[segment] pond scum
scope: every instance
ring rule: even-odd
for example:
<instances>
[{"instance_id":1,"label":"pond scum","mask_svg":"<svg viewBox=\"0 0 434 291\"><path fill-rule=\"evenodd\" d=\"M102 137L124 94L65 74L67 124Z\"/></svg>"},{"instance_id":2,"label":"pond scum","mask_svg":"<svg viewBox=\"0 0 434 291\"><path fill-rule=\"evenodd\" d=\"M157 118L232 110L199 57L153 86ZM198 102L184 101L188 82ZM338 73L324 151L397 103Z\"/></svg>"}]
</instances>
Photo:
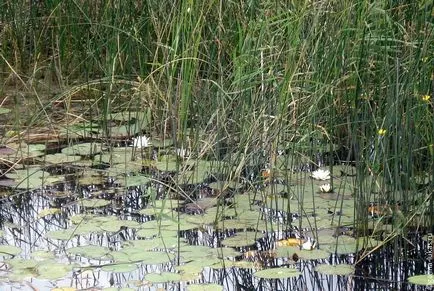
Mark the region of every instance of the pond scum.
<instances>
[{"instance_id":1,"label":"pond scum","mask_svg":"<svg viewBox=\"0 0 434 291\"><path fill-rule=\"evenodd\" d=\"M427 290L434 285L432 269L433 254L434 124L433 119L434 71L433 2L429 1L155 1L149 0L41 1L2 1L0 12L0 290Z\"/></svg>"}]
</instances>

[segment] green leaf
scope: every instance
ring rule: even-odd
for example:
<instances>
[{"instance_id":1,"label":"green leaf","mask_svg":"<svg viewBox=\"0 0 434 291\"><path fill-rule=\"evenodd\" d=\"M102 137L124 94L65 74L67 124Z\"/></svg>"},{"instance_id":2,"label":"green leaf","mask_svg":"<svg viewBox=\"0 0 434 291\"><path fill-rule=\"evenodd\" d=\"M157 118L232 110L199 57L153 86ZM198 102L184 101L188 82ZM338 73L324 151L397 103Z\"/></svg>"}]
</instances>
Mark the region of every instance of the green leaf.
<instances>
[{"instance_id":1,"label":"green leaf","mask_svg":"<svg viewBox=\"0 0 434 291\"><path fill-rule=\"evenodd\" d=\"M138 268L136 264L124 263L120 263L122 264L112 264L103 266L101 269L106 272L127 273L132 272L136 270Z\"/></svg>"},{"instance_id":2,"label":"green leaf","mask_svg":"<svg viewBox=\"0 0 434 291\"><path fill-rule=\"evenodd\" d=\"M22 250L18 247L9 245L0 245L0 256L14 256L20 254Z\"/></svg>"},{"instance_id":3,"label":"green leaf","mask_svg":"<svg viewBox=\"0 0 434 291\"><path fill-rule=\"evenodd\" d=\"M94 198L92 199L82 199L77 201L78 205L79 205L86 208L98 208L107 206L111 204L111 201L103 199Z\"/></svg>"},{"instance_id":4,"label":"green leaf","mask_svg":"<svg viewBox=\"0 0 434 291\"><path fill-rule=\"evenodd\" d=\"M109 255L110 251L107 247L98 246L94 245L88 245L84 246L74 247L66 249L66 252L71 255L79 255L87 258L96 259L106 258L106 257L108 253Z\"/></svg>"},{"instance_id":5,"label":"green leaf","mask_svg":"<svg viewBox=\"0 0 434 291\"><path fill-rule=\"evenodd\" d=\"M154 283L162 283L177 282L181 281L181 275L176 273L168 272L164 272L160 273L149 273L145 275L144 279L147 281Z\"/></svg>"},{"instance_id":6,"label":"green leaf","mask_svg":"<svg viewBox=\"0 0 434 291\"><path fill-rule=\"evenodd\" d=\"M11 110L7 108L0 107L0 115L3 114L5 114L11 112Z\"/></svg>"},{"instance_id":7,"label":"green leaf","mask_svg":"<svg viewBox=\"0 0 434 291\"><path fill-rule=\"evenodd\" d=\"M83 143L74 145L65 148L60 151L64 154L69 155L76 155L85 156L97 154L102 151L102 144L100 143Z\"/></svg>"},{"instance_id":8,"label":"green leaf","mask_svg":"<svg viewBox=\"0 0 434 291\"><path fill-rule=\"evenodd\" d=\"M54 280L62 278L71 271L74 266L48 260L40 263L37 267L38 278L52 280Z\"/></svg>"},{"instance_id":9,"label":"green leaf","mask_svg":"<svg viewBox=\"0 0 434 291\"><path fill-rule=\"evenodd\" d=\"M255 244L257 240L263 237L263 234L259 232L240 232L235 235L235 236L222 240L222 245L229 247L238 247L249 246Z\"/></svg>"},{"instance_id":10,"label":"green leaf","mask_svg":"<svg viewBox=\"0 0 434 291\"><path fill-rule=\"evenodd\" d=\"M408 278L409 283L426 286L434 286L434 275L432 274L426 274L424 275L420 275L412 276Z\"/></svg>"}]
</instances>

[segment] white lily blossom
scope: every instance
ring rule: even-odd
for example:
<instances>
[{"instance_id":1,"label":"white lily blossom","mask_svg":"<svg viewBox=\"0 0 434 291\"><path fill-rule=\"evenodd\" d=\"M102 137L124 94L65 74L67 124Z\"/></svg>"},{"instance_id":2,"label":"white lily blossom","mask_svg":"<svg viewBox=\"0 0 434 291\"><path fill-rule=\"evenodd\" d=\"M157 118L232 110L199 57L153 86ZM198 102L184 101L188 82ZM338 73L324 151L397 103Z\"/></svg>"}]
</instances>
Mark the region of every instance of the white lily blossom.
<instances>
[{"instance_id":1,"label":"white lily blossom","mask_svg":"<svg viewBox=\"0 0 434 291\"><path fill-rule=\"evenodd\" d=\"M321 192L326 193L332 192L333 189L332 189L331 185L327 183L327 184L320 185L319 188Z\"/></svg>"},{"instance_id":2,"label":"white lily blossom","mask_svg":"<svg viewBox=\"0 0 434 291\"><path fill-rule=\"evenodd\" d=\"M188 149L186 149L182 147L180 148L176 148L175 151L176 155L181 158L185 158L190 156L190 150Z\"/></svg>"},{"instance_id":3,"label":"white lily blossom","mask_svg":"<svg viewBox=\"0 0 434 291\"><path fill-rule=\"evenodd\" d=\"M151 145L150 140L150 138L149 138L144 135L142 136L138 136L140 137L133 138L133 147L138 148L142 148L149 147Z\"/></svg>"},{"instance_id":4,"label":"white lily blossom","mask_svg":"<svg viewBox=\"0 0 434 291\"><path fill-rule=\"evenodd\" d=\"M309 238L302 244L302 249L305 250L313 250L316 246L316 242Z\"/></svg>"},{"instance_id":5,"label":"white lily blossom","mask_svg":"<svg viewBox=\"0 0 434 291\"><path fill-rule=\"evenodd\" d=\"M311 174L311 177L316 180L320 180L324 181L325 180L329 180L330 178L330 171L328 170L319 169L315 171L314 170Z\"/></svg>"}]
</instances>

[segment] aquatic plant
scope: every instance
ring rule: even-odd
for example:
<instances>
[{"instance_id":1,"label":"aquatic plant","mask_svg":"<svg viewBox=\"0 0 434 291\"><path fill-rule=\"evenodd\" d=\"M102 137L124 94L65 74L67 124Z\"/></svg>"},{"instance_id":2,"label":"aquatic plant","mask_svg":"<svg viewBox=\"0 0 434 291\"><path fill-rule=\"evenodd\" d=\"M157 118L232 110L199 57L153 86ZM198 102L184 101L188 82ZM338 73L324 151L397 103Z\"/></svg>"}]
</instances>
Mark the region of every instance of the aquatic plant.
<instances>
[{"instance_id":1,"label":"aquatic plant","mask_svg":"<svg viewBox=\"0 0 434 291\"><path fill-rule=\"evenodd\" d=\"M126 194L141 196L142 214L183 220L182 216L155 203L161 199L177 209L181 198L191 204L185 208L200 213L187 219L214 224L227 232L230 227L278 233L292 229L308 230L319 245L329 245L325 237L320 238L319 230L330 227L339 234L348 228L358 237L382 237L382 244L366 249L369 240L355 241L345 247L339 245L340 235L336 235L327 250L340 254L364 249L359 259L367 257L383 245L391 243L398 260L402 250L411 247L405 241L410 231L430 228L433 224L434 205L431 190L434 186L433 109L432 97L433 29L432 3L428 1L355 1L260 1L240 2L208 1L20 1L2 2L0 12L0 122L0 141L1 185L18 206L30 191L45 189L60 195L51 202L70 198L83 211L105 212L107 208L126 209L122 199ZM196 200L208 191L216 196L212 202ZM113 192L96 190L89 181L100 187L115 186ZM279 270L283 276L299 274L290 270ZM68 175L55 175L58 165ZM235 236L226 238L226 244L238 241ZM64 186L64 181L78 181L74 186ZM257 244L256 235L244 240ZM180 229L190 227L177 223L171 226ZM269 277L268 271L256 275L261 278ZM154 281L160 281L161 274L149 277ZM223 224L225 216L235 218ZM41 163L42 169L29 166ZM53 191L57 185L65 191Z\"/></svg>"}]
</instances>

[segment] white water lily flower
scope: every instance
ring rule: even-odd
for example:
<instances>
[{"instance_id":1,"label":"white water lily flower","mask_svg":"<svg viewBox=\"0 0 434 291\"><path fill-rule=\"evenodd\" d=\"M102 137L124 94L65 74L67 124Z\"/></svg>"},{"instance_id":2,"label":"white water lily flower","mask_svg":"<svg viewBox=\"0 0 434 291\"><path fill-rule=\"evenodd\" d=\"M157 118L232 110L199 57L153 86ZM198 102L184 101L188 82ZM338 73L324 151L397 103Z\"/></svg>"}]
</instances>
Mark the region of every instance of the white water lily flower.
<instances>
[{"instance_id":1,"label":"white water lily flower","mask_svg":"<svg viewBox=\"0 0 434 291\"><path fill-rule=\"evenodd\" d=\"M189 156L190 156L190 150L186 149L182 147L183 148L176 148L175 151L176 155L180 157L181 158L185 158Z\"/></svg>"},{"instance_id":2,"label":"white water lily flower","mask_svg":"<svg viewBox=\"0 0 434 291\"><path fill-rule=\"evenodd\" d=\"M321 192L326 193L332 192L332 188L330 184L327 183L327 184L320 185L319 188Z\"/></svg>"},{"instance_id":3,"label":"white water lily flower","mask_svg":"<svg viewBox=\"0 0 434 291\"><path fill-rule=\"evenodd\" d=\"M316 180L322 180L322 181L330 179L330 171L328 170L319 169L315 171L314 170L311 174L311 177Z\"/></svg>"},{"instance_id":4,"label":"white water lily flower","mask_svg":"<svg viewBox=\"0 0 434 291\"><path fill-rule=\"evenodd\" d=\"M302 249L305 250L313 250L316 246L316 242L309 238L302 244Z\"/></svg>"},{"instance_id":5,"label":"white water lily flower","mask_svg":"<svg viewBox=\"0 0 434 291\"><path fill-rule=\"evenodd\" d=\"M151 139L143 135L136 138L133 138L133 147L138 148L142 148L149 147L151 145L150 140Z\"/></svg>"}]
</instances>

